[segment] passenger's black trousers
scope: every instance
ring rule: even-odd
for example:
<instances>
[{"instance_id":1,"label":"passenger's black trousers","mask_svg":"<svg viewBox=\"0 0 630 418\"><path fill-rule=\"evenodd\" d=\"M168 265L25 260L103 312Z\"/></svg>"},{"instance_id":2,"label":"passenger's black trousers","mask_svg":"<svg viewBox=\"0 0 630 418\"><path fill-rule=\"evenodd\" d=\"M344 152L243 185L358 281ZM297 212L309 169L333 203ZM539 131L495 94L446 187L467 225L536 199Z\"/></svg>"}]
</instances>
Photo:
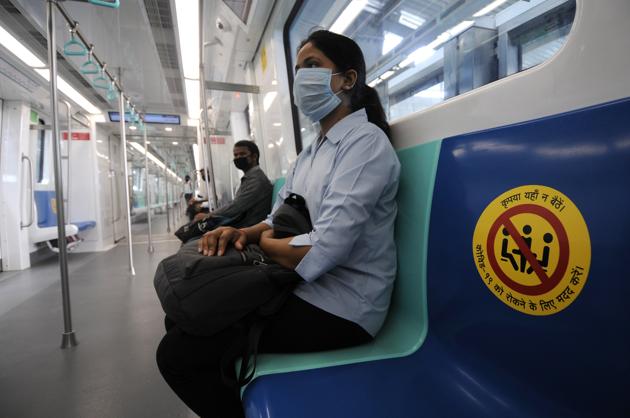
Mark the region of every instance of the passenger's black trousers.
<instances>
[{"instance_id":1,"label":"passenger's black trousers","mask_svg":"<svg viewBox=\"0 0 630 418\"><path fill-rule=\"evenodd\" d=\"M167 320L167 333L159 345L157 352L157 361L160 371L167 382L175 392L192 410L203 418L212 417L228 418L244 416L240 399L236 390L225 385L222 381L220 371L220 360L222 355L235 340L246 338L243 331L235 327L229 328L209 337L200 337L186 334ZM290 296L282 310L269 324L262 335L259 345L259 352L276 353L293 353L319 351L348 347L372 341L372 336L357 324L326 312L306 302L294 295Z\"/></svg>"}]
</instances>

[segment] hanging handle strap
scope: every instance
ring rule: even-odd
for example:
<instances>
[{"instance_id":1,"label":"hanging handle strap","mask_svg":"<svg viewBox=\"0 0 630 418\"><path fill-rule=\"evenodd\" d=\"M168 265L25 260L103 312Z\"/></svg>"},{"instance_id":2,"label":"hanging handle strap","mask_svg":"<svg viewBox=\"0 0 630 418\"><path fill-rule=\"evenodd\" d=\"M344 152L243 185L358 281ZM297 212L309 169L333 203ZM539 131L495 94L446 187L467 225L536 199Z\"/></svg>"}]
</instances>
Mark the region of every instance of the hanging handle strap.
<instances>
[{"instance_id":1,"label":"hanging handle strap","mask_svg":"<svg viewBox=\"0 0 630 418\"><path fill-rule=\"evenodd\" d=\"M100 72L100 76L96 77L93 81L93 85L95 88L104 89L106 90L109 89L109 79L104 76L107 64L105 62L102 67Z\"/></svg>"},{"instance_id":2,"label":"hanging handle strap","mask_svg":"<svg viewBox=\"0 0 630 418\"><path fill-rule=\"evenodd\" d=\"M107 7L112 8L119 8L120 3L119 0L88 0L88 2L95 5Z\"/></svg>"},{"instance_id":3,"label":"hanging handle strap","mask_svg":"<svg viewBox=\"0 0 630 418\"><path fill-rule=\"evenodd\" d=\"M87 54L87 50L83 44L83 43L76 40L75 35L78 25L76 21L73 26L70 30L71 35L71 39L64 44L64 50L63 48L64 55L69 56L84 56Z\"/></svg>"},{"instance_id":4,"label":"hanging handle strap","mask_svg":"<svg viewBox=\"0 0 630 418\"><path fill-rule=\"evenodd\" d=\"M93 47L95 46L91 45L90 44L90 48L88 51L88 59L85 63L81 65L80 70L81 73L85 75L98 74L99 72L99 68L96 62L92 60Z\"/></svg>"}]
</instances>

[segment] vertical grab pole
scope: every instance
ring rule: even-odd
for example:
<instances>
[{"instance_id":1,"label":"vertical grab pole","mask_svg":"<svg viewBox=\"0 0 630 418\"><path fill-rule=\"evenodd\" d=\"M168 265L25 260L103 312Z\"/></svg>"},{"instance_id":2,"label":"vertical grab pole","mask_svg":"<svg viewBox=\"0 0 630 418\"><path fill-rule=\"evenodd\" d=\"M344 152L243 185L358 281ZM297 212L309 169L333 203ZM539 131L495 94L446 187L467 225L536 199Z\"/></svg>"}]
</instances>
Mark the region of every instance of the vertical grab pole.
<instances>
[{"instance_id":1,"label":"vertical grab pole","mask_svg":"<svg viewBox=\"0 0 630 418\"><path fill-rule=\"evenodd\" d=\"M67 111L67 121L68 125L67 130L68 139L67 146L67 158L66 162L67 170L67 180L66 185L67 189L66 202L66 211L65 213L68 220L72 219L71 218L70 213L70 196L71 192L70 187L71 173L70 169L71 155L72 127L71 126L72 121L71 106L69 102L64 100L63 102L66 107Z\"/></svg>"},{"instance_id":2,"label":"vertical grab pole","mask_svg":"<svg viewBox=\"0 0 630 418\"><path fill-rule=\"evenodd\" d=\"M154 248L152 244L152 236L151 213L151 197L149 187L149 175L148 158L147 137L146 126L147 125L143 124L143 137L145 152L144 160L145 166L145 186L146 188L145 197L147 209L148 233L148 253L154 253Z\"/></svg>"},{"instance_id":3,"label":"vertical grab pole","mask_svg":"<svg viewBox=\"0 0 630 418\"><path fill-rule=\"evenodd\" d=\"M72 329L72 325L67 256L63 188L61 173L61 163L60 142L58 120L57 68L54 8L57 0L47 0L47 22L48 54L50 77L50 89L52 116L52 134L55 180L58 242L61 279L64 326L61 348L67 348L77 345L76 336Z\"/></svg>"},{"instance_id":4,"label":"vertical grab pole","mask_svg":"<svg viewBox=\"0 0 630 418\"><path fill-rule=\"evenodd\" d=\"M171 232L170 223L169 199L168 188L168 174L167 169L165 164L164 168L165 190L166 215L167 223L167 232L169 233Z\"/></svg>"},{"instance_id":5,"label":"vertical grab pole","mask_svg":"<svg viewBox=\"0 0 630 418\"><path fill-rule=\"evenodd\" d=\"M203 179L205 183L206 189L206 198L210 201L210 189L208 181L208 177L209 177L207 169L208 165L206 153L206 140L203 133L204 132L201 126L201 120L198 129L198 134L201 139L201 144L202 142L201 148L203 163L202 174L203 172Z\"/></svg>"},{"instance_id":6,"label":"vertical grab pole","mask_svg":"<svg viewBox=\"0 0 630 418\"><path fill-rule=\"evenodd\" d=\"M176 179L174 178L172 183L171 184L171 194L173 202L172 219L173 224L173 228L176 228L177 222L176 213L177 215L176 204L178 209L179 205L179 204L176 197L177 196L176 191Z\"/></svg>"},{"instance_id":7,"label":"vertical grab pole","mask_svg":"<svg viewBox=\"0 0 630 418\"><path fill-rule=\"evenodd\" d=\"M124 169L124 180L125 188L126 206L127 226L127 230L129 253L129 258L130 274L135 277L135 270L133 260L133 246L131 228L131 218L129 179L128 173L127 152L126 144L127 146L125 127L125 112L124 103L125 99L122 91L121 90L119 95L120 121L120 129L122 153L122 161Z\"/></svg>"},{"instance_id":8,"label":"vertical grab pole","mask_svg":"<svg viewBox=\"0 0 630 418\"><path fill-rule=\"evenodd\" d=\"M204 1L202 0L199 3L199 60L200 94L201 110L204 123L204 129L203 133L204 141L204 145L206 145L205 141L207 138L207 149L209 173L206 177L211 177L210 181L213 205L210 207L210 194L208 197L209 210L211 211L218 207L218 201L215 182L212 157L211 142L208 134L209 130L209 119L208 119L205 83L204 67L203 63L204 53L204 36L203 7Z\"/></svg>"}]
</instances>

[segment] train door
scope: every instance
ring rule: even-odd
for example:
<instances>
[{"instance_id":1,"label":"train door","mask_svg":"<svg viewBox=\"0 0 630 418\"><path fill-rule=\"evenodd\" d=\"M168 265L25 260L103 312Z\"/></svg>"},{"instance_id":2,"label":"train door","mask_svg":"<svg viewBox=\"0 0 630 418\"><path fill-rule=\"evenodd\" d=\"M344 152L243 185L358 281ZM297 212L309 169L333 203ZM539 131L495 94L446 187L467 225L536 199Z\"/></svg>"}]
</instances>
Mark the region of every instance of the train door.
<instances>
[{"instance_id":1,"label":"train door","mask_svg":"<svg viewBox=\"0 0 630 418\"><path fill-rule=\"evenodd\" d=\"M116 243L125 237L125 203L124 194L125 186L124 169L121 158L121 148L120 138L113 135L108 135L108 145L110 169L110 179L111 201L112 225L114 241Z\"/></svg>"},{"instance_id":2,"label":"train door","mask_svg":"<svg viewBox=\"0 0 630 418\"><path fill-rule=\"evenodd\" d=\"M0 241L2 248L2 270L22 270L30 267L29 251L30 247L28 227L36 221L32 208L32 181L31 177L32 169L29 147L29 124L30 106L18 101L3 101L2 107L0 150Z\"/></svg>"}]
</instances>

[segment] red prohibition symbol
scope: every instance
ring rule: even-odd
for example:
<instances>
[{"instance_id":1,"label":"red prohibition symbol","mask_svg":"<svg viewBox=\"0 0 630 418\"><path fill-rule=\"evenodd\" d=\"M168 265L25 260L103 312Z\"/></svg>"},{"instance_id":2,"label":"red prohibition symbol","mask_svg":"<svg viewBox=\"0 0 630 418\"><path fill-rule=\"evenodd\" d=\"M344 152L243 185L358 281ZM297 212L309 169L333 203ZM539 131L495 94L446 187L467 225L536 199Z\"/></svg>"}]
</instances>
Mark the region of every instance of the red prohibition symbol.
<instances>
[{"instance_id":1,"label":"red prohibition symbol","mask_svg":"<svg viewBox=\"0 0 630 418\"><path fill-rule=\"evenodd\" d=\"M489 263L500 280L508 287L524 295L537 296L545 294L556 287L562 279L567 269L569 257L569 244L566 230L558 218L549 210L543 207L531 204L523 204L507 210L498 217L489 229L486 249ZM549 275L545 272L537 259L511 220L514 216L525 213L534 214L543 218L551 225L557 237L559 246L559 259L555 270ZM541 283L534 286L529 286L518 283L510 278L502 269L497 261L494 246L497 233L501 227L505 228L535 272Z\"/></svg>"}]
</instances>

